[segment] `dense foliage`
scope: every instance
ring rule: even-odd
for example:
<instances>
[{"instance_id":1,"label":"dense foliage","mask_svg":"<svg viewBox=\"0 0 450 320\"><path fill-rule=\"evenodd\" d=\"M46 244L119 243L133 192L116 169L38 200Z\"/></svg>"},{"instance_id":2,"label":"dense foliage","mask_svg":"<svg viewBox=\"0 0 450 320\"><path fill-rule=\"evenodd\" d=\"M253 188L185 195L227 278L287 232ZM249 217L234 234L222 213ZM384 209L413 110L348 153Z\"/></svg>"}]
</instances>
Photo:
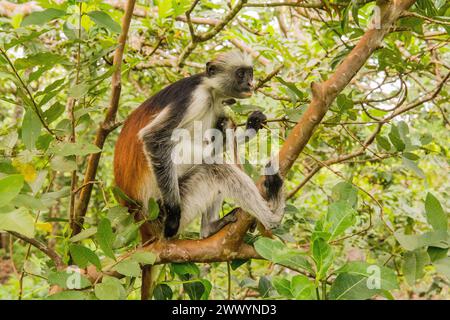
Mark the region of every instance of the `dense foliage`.
<instances>
[{"instance_id":1,"label":"dense foliage","mask_svg":"<svg viewBox=\"0 0 450 320\"><path fill-rule=\"evenodd\" d=\"M135 251L141 244L138 224L118 200L121 194L114 186L112 168L114 144L123 121L133 109L164 86L185 76L203 71L205 62L220 52L238 48L254 56L258 92L249 100L242 100L231 107L237 123L243 123L250 112L259 109L269 116L268 128L279 129L281 145L312 99L310 84L328 79L368 29L376 4L368 0L292 1L259 0L251 1L208 1L170 0L137 1L123 57L120 103L115 121L104 124L105 115L111 104L113 61L126 5L125 1L77 0L62 1L40 0L32 3L20 1L1 2L0 13L0 235L0 299L140 299L141 266L155 263L157 256L151 252ZM450 3L444 0L420 0L404 13L378 49L335 101L285 179L287 202L285 217L274 238L261 237L257 230L246 237L263 259L238 260L205 264L171 263L156 266L157 280L153 295L154 299L370 299L449 298L450 262L447 206L450 202L448 151L449 141ZM93 188L82 232L72 235L73 219L80 194L87 185L83 181L89 156L99 152L101 156L96 177L87 183ZM97 277L87 276L72 278L77 274L65 269L68 264L97 270ZM107 125L109 134L101 151L94 139L100 125ZM181 237L198 238L199 223L195 222ZM155 202L148 211L148 220L157 217L159 210ZM250 164L245 169L257 180L257 171ZM227 213L233 204L229 201L222 210Z\"/></svg>"}]
</instances>

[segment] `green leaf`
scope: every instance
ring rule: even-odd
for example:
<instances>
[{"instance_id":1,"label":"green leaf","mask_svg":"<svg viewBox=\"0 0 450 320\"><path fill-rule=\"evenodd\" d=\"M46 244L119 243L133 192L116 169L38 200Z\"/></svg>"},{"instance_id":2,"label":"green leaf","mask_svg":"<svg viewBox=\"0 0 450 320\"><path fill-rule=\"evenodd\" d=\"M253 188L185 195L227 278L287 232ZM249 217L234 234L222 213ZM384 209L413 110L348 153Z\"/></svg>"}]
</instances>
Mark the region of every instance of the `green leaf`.
<instances>
[{"instance_id":1,"label":"green leaf","mask_svg":"<svg viewBox=\"0 0 450 320\"><path fill-rule=\"evenodd\" d=\"M86 95L90 88L89 84L85 83L80 83L75 85L70 88L68 93L69 95L70 96L76 99L82 98L85 94Z\"/></svg>"},{"instance_id":2,"label":"green leaf","mask_svg":"<svg viewBox=\"0 0 450 320\"><path fill-rule=\"evenodd\" d=\"M124 289L120 282L121 281L103 281L102 283L96 284L94 291L97 298L101 300L118 300L122 297L125 290ZM119 279L114 279L117 280Z\"/></svg>"},{"instance_id":3,"label":"green leaf","mask_svg":"<svg viewBox=\"0 0 450 320\"><path fill-rule=\"evenodd\" d=\"M272 281L272 285L274 286L278 293L287 298L292 299L293 297L291 289L291 282L287 279L285 277L277 276Z\"/></svg>"},{"instance_id":4,"label":"green leaf","mask_svg":"<svg viewBox=\"0 0 450 320\"><path fill-rule=\"evenodd\" d=\"M59 272L51 272L48 276L48 280L49 284L58 286L65 289L83 289L88 287L92 285L88 278L81 274L77 272L57 271Z\"/></svg>"},{"instance_id":5,"label":"green leaf","mask_svg":"<svg viewBox=\"0 0 450 320\"><path fill-rule=\"evenodd\" d=\"M254 244L255 250L264 258L278 264L283 265L290 268L297 269L303 269L312 272L312 268L309 262L306 258L304 254L298 250L288 248L280 241L264 237L260 237Z\"/></svg>"},{"instance_id":6,"label":"green leaf","mask_svg":"<svg viewBox=\"0 0 450 320\"><path fill-rule=\"evenodd\" d=\"M353 108L354 106L353 100L345 95L346 94L339 94L336 100L336 102L341 112L345 112Z\"/></svg>"},{"instance_id":7,"label":"green leaf","mask_svg":"<svg viewBox=\"0 0 450 320\"><path fill-rule=\"evenodd\" d=\"M414 285L416 281L422 278L424 274L424 267L430 263L430 259L426 250L424 249L416 249L418 250L410 251L406 252L404 256L403 270L403 274L409 285Z\"/></svg>"},{"instance_id":8,"label":"green leaf","mask_svg":"<svg viewBox=\"0 0 450 320\"><path fill-rule=\"evenodd\" d=\"M22 188L24 183L24 176L17 174L13 174L15 175L10 175L0 179L0 206L6 205L18 195Z\"/></svg>"},{"instance_id":9,"label":"green leaf","mask_svg":"<svg viewBox=\"0 0 450 320\"><path fill-rule=\"evenodd\" d=\"M64 113L65 109L64 105L58 102L55 102L52 106L43 113L43 116L47 124L49 124L56 120L57 119Z\"/></svg>"},{"instance_id":10,"label":"green leaf","mask_svg":"<svg viewBox=\"0 0 450 320\"><path fill-rule=\"evenodd\" d=\"M447 258L448 248L439 248L431 246L427 248L427 252L432 262L436 262L435 261L445 258L446 256Z\"/></svg>"},{"instance_id":11,"label":"green leaf","mask_svg":"<svg viewBox=\"0 0 450 320\"><path fill-rule=\"evenodd\" d=\"M432 194L428 193L426 197L425 204L426 216L427 220L433 228L435 230L447 230L448 226L448 219L438 199Z\"/></svg>"},{"instance_id":12,"label":"green leaf","mask_svg":"<svg viewBox=\"0 0 450 320\"><path fill-rule=\"evenodd\" d=\"M404 165L410 169L418 176L423 179L425 178L425 174L424 174L423 170L418 167L417 163L411 160L404 157L402 157L402 161Z\"/></svg>"},{"instance_id":13,"label":"green leaf","mask_svg":"<svg viewBox=\"0 0 450 320\"><path fill-rule=\"evenodd\" d=\"M73 171L77 169L77 165L75 160L72 160L68 158L60 156L56 156L51 159L50 164L51 168L56 171L63 172L69 172Z\"/></svg>"},{"instance_id":14,"label":"green leaf","mask_svg":"<svg viewBox=\"0 0 450 320\"><path fill-rule=\"evenodd\" d=\"M104 27L112 32L116 33L120 33L121 31L121 26L109 16L106 12L100 11L91 11L86 14L95 22L95 23L102 27Z\"/></svg>"},{"instance_id":15,"label":"green leaf","mask_svg":"<svg viewBox=\"0 0 450 320\"><path fill-rule=\"evenodd\" d=\"M95 234L97 231L97 227L93 227L83 230L79 233L71 238L70 239L71 242L77 242L88 238Z\"/></svg>"},{"instance_id":16,"label":"green leaf","mask_svg":"<svg viewBox=\"0 0 450 320\"><path fill-rule=\"evenodd\" d=\"M350 183L343 181L334 186L332 190L332 196L333 198L336 202L341 201L345 201L349 203L353 208L357 205L358 195L358 190Z\"/></svg>"},{"instance_id":17,"label":"green leaf","mask_svg":"<svg viewBox=\"0 0 450 320\"><path fill-rule=\"evenodd\" d=\"M47 207L43 204L41 200L29 195L25 194L18 194L11 202L12 205L16 207L24 207L28 209L35 210L45 210Z\"/></svg>"},{"instance_id":18,"label":"green leaf","mask_svg":"<svg viewBox=\"0 0 450 320\"><path fill-rule=\"evenodd\" d=\"M106 256L116 260L114 253L112 249L112 245L115 239L111 225L111 223L108 218L103 218L99 223L97 227L96 239L100 247Z\"/></svg>"},{"instance_id":19,"label":"green leaf","mask_svg":"<svg viewBox=\"0 0 450 320\"><path fill-rule=\"evenodd\" d=\"M42 125L38 117L34 111L28 109L25 114L22 124L22 133L21 137L25 145L28 150L32 150L35 148L35 144L40 134Z\"/></svg>"},{"instance_id":20,"label":"green leaf","mask_svg":"<svg viewBox=\"0 0 450 320\"><path fill-rule=\"evenodd\" d=\"M378 135L377 134L376 139L377 143L379 147L387 151L390 151L391 147L389 140L382 136Z\"/></svg>"},{"instance_id":21,"label":"green leaf","mask_svg":"<svg viewBox=\"0 0 450 320\"><path fill-rule=\"evenodd\" d=\"M270 291L272 288L271 282L270 281L267 277L263 276L261 277L260 278L258 284L258 290L260 294L260 296L264 298L268 298L269 296Z\"/></svg>"},{"instance_id":22,"label":"green leaf","mask_svg":"<svg viewBox=\"0 0 450 320\"><path fill-rule=\"evenodd\" d=\"M395 147L397 151L402 151L404 150L406 146L401 137L398 129L397 126L393 125L391 127L391 132L390 130L389 137L391 142Z\"/></svg>"},{"instance_id":23,"label":"green leaf","mask_svg":"<svg viewBox=\"0 0 450 320\"><path fill-rule=\"evenodd\" d=\"M389 268L371 264L364 262L349 262L337 271L338 275L334 281L330 289L329 298L335 300L357 300L368 299L377 294L381 294L386 295L387 290L398 289L398 284L395 272Z\"/></svg>"},{"instance_id":24,"label":"green leaf","mask_svg":"<svg viewBox=\"0 0 450 320\"><path fill-rule=\"evenodd\" d=\"M159 205L158 204L154 198L149 198L148 203L148 220L151 221L155 220L158 218L160 211Z\"/></svg>"},{"instance_id":25,"label":"green leaf","mask_svg":"<svg viewBox=\"0 0 450 320\"><path fill-rule=\"evenodd\" d=\"M445 249L449 247L450 240L447 232L442 230L437 230L439 231L434 231L425 233L420 235L407 235L396 232L395 231L394 235L402 247L409 251L412 251L416 249L420 248L424 246L432 246Z\"/></svg>"},{"instance_id":26,"label":"green leaf","mask_svg":"<svg viewBox=\"0 0 450 320\"><path fill-rule=\"evenodd\" d=\"M37 25L41 25L47 22L60 17L64 16L66 13L65 11L53 8L49 8L42 11L39 11L33 12L27 16L23 19L21 25L22 27L35 24Z\"/></svg>"},{"instance_id":27,"label":"green leaf","mask_svg":"<svg viewBox=\"0 0 450 320\"><path fill-rule=\"evenodd\" d=\"M379 293L379 289L369 289L367 285L367 278L363 275L344 273L340 273L336 278L333 283L330 290L328 297L332 300L362 300L371 298L375 294Z\"/></svg>"},{"instance_id":28,"label":"green leaf","mask_svg":"<svg viewBox=\"0 0 450 320\"><path fill-rule=\"evenodd\" d=\"M200 273L200 271L198 267L195 263L187 262L189 263L172 263L171 266L173 270L176 274L180 276L189 275L194 275L198 276Z\"/></svg>"},{"instance_id":29,"label":"green leaf","mask_svg":"<svg viewBox=\"0 0 450 320\"><path fill-rule=\"evenodd\" d=\"M320 280L324 278L333 261L334 254L332 248L325 240L319 238L314 240L312 248L313 258L316 264L316 280Z\"/></svg>"},{"instance_id":30,"label":"green leaf","mask_svg":"<svg viewBox=\"0 0 450 320\"><path fill-rule=\"evenodd\" d=\"M315 285L313 281L312 281L307 277L303 275L297 275L292 278L291 283L291 291L294 298L298 300L308 300L315 299Z\"/></svg>"},{"instance_id":31,"label":"green leaf","mask_svg":"<svg viewBox=\"0 0 450 320\"><path fill-rule=\"evenodd\" d=\"M23 209L18 209L13 211L5 213L0 213L0 230L13 231L21 234L27 237L32 238L34 237L35 230L34 223L34 218Z\"/></svg>"},{"instance_id":32,"label":"green leaf","mask_svg":"<svg viewBox=\"0 0 450 320\"><path fill-rule=\"evenodd\" d=\"M304 99L304 95L297 87L294 83L286 81L280 77L276 77L277 80L289 89L289 92L291 92L295 95L291 95L295 103L298 100L302 100Z\"/></svg>"},{"instance_id":33,"label":"green leaf","mask_svg":"<svg viewBox=\"0 0 450 320\"><path fill-rule=\"evenodd\" d=\"M151 252L136 252L132 254L131 259L139 263L141 263L145 265L152 265L155 263L156 259L157 258L155 254Z\"/></svg>"},{"instance_id":34,"label":"green leaf","mask_svg":"<svg viewBox=\"0 0 450 320\"><path fill-rule=\"evenodd\" d=\"M155 288L153 294L155 299L158 300L171 300L173 295L173 293L170 287L166 284L158 284Z\"/></svg>"},{"instance_id":35,"label":"green leaf","mask_svg":"<svg viewBox=\"0 0 450 320\"><path fill-rule=\"evenodd\" d=\"M65 21L63 25L63 31L66 36L69 40L73 40L77 39L77 35L75 32L75 27L66 21Z\"/></svg>"},{"instance_id":36,"label":"green leaf","mask_svg":"<svg viewBox=\"0 0 450 320\"><path fill-rule=\"evenodd\" d=\"M158 3L158 14L161 19L165 18L173 14L172 6L172 0L159 0Z\"/></svg>"},{"instance_id":37,"label":"green leaf","mask_svg":"<svg viewBox=\"0 0 450 320\"><path fill-rule=\"evenodd\" d=\"M119 262L114 268L114 270L126 276L135 277L139 277L141 272L141 269L138 262L129 259Z\"/></svg>"},{"instance_id":38,"label":"green leaf","mask_svg":"<svg viewBox=\"0 0 450 320\"><path fill-rule=\"evenodd\" d=\"M66 57L62 55L50 52L39 51L41 52L31 54L25 57L16 59L14 63L16 69L20 70L25 69L29 69L33 68L37 66L43 66L44 68L37 72L34 76L30 75L29 80L30 81L36 80L43 72L52 68L57 64L66 62ZM33 105L31 102L29 105Z\"/></svg>"},{"instance_id":39,"label":"green leaf","mask_svg":"<svg viewBox=\"0 0 450 320\"><path fill-rule=\"evenodd\" d=\"M441 259L439 260L433 263L433 264L436 268L437 271L447 277L448 280L450 280L450 257L445 257L447 258Z\"/></svg>"},{"instance_id":40,"label":"green leaf","mask_svg":"<svg viewBox=\"0 0 450 320\"><path fill-rule=\"evenodd\" d=\"M76 244L72 244L69 248L70 253L74 261L79 267L84 268L90 263L97 267L97 270L101 270L101 265L100 260L96 254L91 250L88 248L81 245Z\"/></svg>"},{"instance_id":41,"label":"green leaf","mask_svg":"<svg viewBox=\"0 0 450 320\"><path fill-rule=\"evenodd\" d=\"M67 156L74 155L83 156L89 154L101 152L101 150L96 145L88 143L82 143L78 142L74 143L65 143L63 142L49 148L48 151L49 153L53 153L60 156Z\"/></svg>"},{"instance_id":42,"label":"green leaf","mask_svg":"<svg viewBox=\"0 0 450 320\"><path fill-rule=\"evenodd\" d=\"M389 290L398 289L398 284L397 277L395 271L389 268L382 266L361 261L355 261L347 263L342 267L335 272L338 273L346 273L356 275L361 275L367 278L378 277L373 279L379 282L375 283L378 287L378 289L385 290Z\"/></svg>"},{"instance_id":43,"label":"green leaf","mask_svg":"<svg viewBox=\"0 0 450 320\"><path fill-rule=\"evenodd\" d=\"M330 228L328 231L331 235L330 240L336 239L340 235L344 233L349 227L353 226L356 220L356 212L351 206L348 202L340 201L331 204L328 209L328 212L326 217L326 221L331 224Z\"/></svg>"},{"instance_id":44,"label":"green leaf","mask_svg":"<svg viewBox=\"0 0 450 320\"><path fill-rule=\"evenodd\" d=\"M184 290L188 295L191 300L207 300L208 297L212 286L211 285L209 281L204 279L202 279L197 281L191 282L183 283L183 288Z\"/></svg>"}]
</instances>

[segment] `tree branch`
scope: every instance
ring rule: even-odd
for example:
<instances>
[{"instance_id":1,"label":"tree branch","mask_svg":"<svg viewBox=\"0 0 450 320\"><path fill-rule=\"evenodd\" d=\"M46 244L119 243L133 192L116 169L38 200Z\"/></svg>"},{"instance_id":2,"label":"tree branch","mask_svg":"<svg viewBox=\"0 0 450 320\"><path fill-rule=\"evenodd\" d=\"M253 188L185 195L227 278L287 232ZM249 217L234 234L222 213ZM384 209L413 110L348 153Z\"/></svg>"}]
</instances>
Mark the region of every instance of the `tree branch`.
<instances>
[{"instance_id":1,"label":"tree branch","mask_svg":"<svg viewBox=\"0 0 450 320\"><path fill-rule=\"evenodd\" d=\"M119 46L116 48L113 63L115 70L112 76L112 88L110 102L104 119L97 131L94 144L102 149L106 139L111 131L110 128L114 127L121 90L121 69L124 49L125 47L127 36L135 4L135 0L128 0L124 15L122 19L122 30L118 40ZM91 154L89 157L83 183L88 185L80 192L79 199L75 215L75 219L71 221L72 234L74 235L80 232L84 217L85 216L92 191L93 185L94 184L87 184L88 182L95 180L97 170L101 154L101 152L95 154Z\"/></svg>"},{"instance_id":2,"label":"tree branch","mask_svg":"<svg viewBox=\"0 0 450 320\"><path fill-rule=\"evenodd\" d=\"M57 269L59 270L64 269L65 265L61 257L53 250L43 243L33 238L29 238L19 233L12 231L8 231L10 234L22 240L35 247L39 250L45 254L51 259L52 259L55 264Z\"/></svg>"}]
</instances>

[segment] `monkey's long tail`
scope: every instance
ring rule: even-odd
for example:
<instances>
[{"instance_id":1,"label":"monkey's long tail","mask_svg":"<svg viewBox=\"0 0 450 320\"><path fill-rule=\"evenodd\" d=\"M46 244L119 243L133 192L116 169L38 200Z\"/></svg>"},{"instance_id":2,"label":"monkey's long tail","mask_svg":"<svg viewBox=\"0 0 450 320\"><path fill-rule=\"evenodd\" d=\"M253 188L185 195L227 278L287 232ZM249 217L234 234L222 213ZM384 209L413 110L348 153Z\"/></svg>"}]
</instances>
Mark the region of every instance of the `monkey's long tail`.
<instances>
[{"instance_id":1,"label":"monkey's long tail","mask_svg":"<svg viewBox=\"0 0 450 320\"><path fill-rule=\"evenodd\" d=\"M157 283L157 279L160 272L160 267L158 266L147 265L142 268L141 300L151 300L155 288ZM140 228L141 240L142 244L147 244L157 239L157 235L161 233L161 226L156 225L148 222L144 222ZM129 212L134 212L134 216L136 221L141 221L146 218L142 211L132 205L128 204Z\"/></svg>"},{"instance_id":2,"label":"monkey's long tail","mask_svg":"<svg viewBox=\"0 0 450 320\"><path fill-rule=\"evenodd\" d=\"M141 300L151 300L155 287L156 287L158 275L160 270L160 266L153 266L149 265L143 267L142 272L141 298Z\"/></svg>"}]
</instances>

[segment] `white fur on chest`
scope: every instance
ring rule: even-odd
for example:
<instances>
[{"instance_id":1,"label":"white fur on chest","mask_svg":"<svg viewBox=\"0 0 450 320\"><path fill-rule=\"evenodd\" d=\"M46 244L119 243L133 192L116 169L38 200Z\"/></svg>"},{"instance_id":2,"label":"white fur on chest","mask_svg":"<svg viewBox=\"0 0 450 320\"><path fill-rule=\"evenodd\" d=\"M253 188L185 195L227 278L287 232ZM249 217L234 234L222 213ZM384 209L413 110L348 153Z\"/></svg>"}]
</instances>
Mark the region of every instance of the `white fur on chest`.
<instances>
[{"instance_id":1,"label":"white fur on chest","mask_svg":"<svg viewBox=\"0 0 450 320\"><path fill-rule=\"evenodd\" d=\"M223 113L222 99L215 97L205 86L201 85L194 91L191 102L187 109L187 113L178 128L187 130L190 138L189 140L183 142L185 150L191 150L191 162L179 164L177 166L177 175L181 176L195 164L200 162L207 144L211 143L204 138L208 136L207 131L211 129L215 128L218 119Z\"/></svg>"}]
</instances>

